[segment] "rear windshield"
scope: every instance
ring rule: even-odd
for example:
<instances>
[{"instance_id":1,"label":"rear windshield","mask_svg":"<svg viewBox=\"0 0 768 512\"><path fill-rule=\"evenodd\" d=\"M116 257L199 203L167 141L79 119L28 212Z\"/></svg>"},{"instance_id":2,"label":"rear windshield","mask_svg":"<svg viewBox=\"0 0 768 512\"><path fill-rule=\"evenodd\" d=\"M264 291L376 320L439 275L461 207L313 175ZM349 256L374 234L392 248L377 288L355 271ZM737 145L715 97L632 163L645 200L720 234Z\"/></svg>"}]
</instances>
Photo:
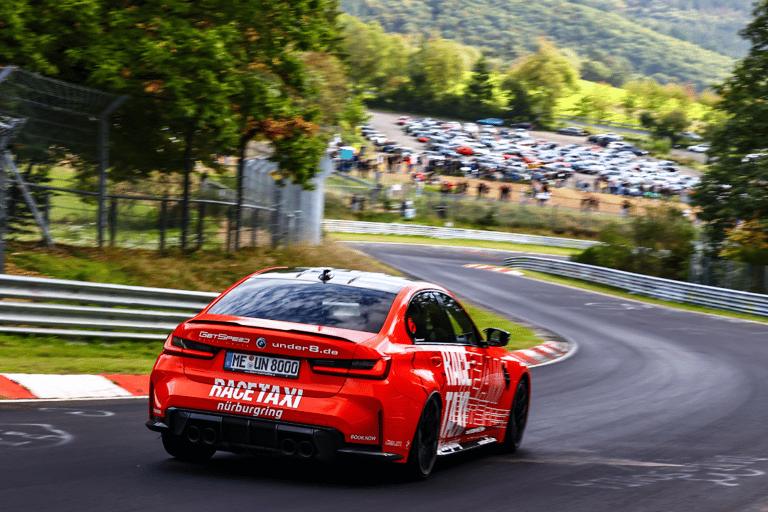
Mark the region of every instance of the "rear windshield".
<instances>
[{"instance_id":1,"label":"rear windshield","mask_svg":"<svg viewBox=\"0 0 768 512\"><path fill-rule=\"evenodd\" d=\"M327 283L288 282L284 279L257 278L247 280L221 298L207 313L300 323L378 333L382 328L396 295L392 293L350 286Z\"/></svg>"}]
</instances>

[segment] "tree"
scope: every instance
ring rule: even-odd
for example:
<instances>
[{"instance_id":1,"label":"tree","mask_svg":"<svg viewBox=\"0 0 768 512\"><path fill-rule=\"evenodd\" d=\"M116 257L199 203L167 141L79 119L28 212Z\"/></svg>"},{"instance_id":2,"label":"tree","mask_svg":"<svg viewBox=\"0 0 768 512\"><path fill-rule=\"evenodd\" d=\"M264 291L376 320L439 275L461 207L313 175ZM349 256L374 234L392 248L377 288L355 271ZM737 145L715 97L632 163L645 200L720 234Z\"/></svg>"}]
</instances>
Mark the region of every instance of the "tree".
<instances>
[{"instance_id":1,"label":"tree","mask_svg":"<svg viewBox=\"0 0 768 512\"><path fill-rule=\"evenodd\" d=\"M519 82L526 90L530 98L534 113L540 124L547 125L553 123L553 105L568 91L577 90L577 72L571 63L559 53L557 49L546 41L540 41L539 51L512 68L502 83L502 89L508 91L514 82Z\"/></svg>"},{"instance_id":2,"label":"tree","mask_svg":"<svg viewBox=\"0 0 768 512\"><path fill-rule=\"evenodd\" d=\"M584 80L595 82L607 82L611 74L611 71L603 62L591 60L589 61L584 61L579 69L580 77Z\"/></svg>"},{"instance_id":3,"label":"tree","mask_svg":"<svg viewBox=\"0 0 768 512\"><path fill-rule=\"evenodd\" d=\"M530 97L523 84L516 80L509 80L505 82L506 90L509 96L508 103L508 112L507 117L510 121L517 122L530 122L535 121Z\"/></svg>"},{"instance_id":4,"label":"tree","mask_svg":"<svg viewBox=\"0 0 768 512\"><path fill-rule=\"evenodd\" d=\"M656 116L650 112L642 112L640 116L640 122L646 128L652 131L654 137L661 139L669 138L672 145L677 144L681 137L680 132L684 131L692 122L688 119L683 111L679 109L676 109L663 115Z\"/></svg>"},{"instance_id":5,"label":"tree","mask_svg":"<svg viewBox=\"0 0 768 512\"><path fill-rule=\"evenodd\" d=\"M469 104L480 106L490 103L493 99L493 85L490 79L490 72L485 55L482 55L476 62L473 68L471 78L467 86L466 95Z\"/></svg>"},{"instance_id":6,"label":"tree","mask_svg":"<svg viewBox=\"0 0 768 512\"><path fill-rule=\"evenodd\" d=\"M194 159L212 163L211 155L242 147L243 141L265 133L282 134L286 127L297 127L294 135L311 136L307 129L317 110L310 105L313 91L300 53L331 48L336 37L334 0L168 0L158 1L120 0L22 0L1 3L0 19L11 21L11 31L0 30L0 59L72 82L131 97L115 118L111 159L113 178L133 179L154 171L183 173ZM266 125L274 121L280 129L272 130ZM308 174L302 171L295 176L303 181Z\"/></svg>"},{"instance_id":7,"label":"tree","mask_svg":"<svg viewBox=\"0 0 768 512\"><path fill-rule=\"evenodd\" d=\"M686 279L689 259L694 249L695 230L691 223L683 217L678 209L670 206L646 208L645 215L634 217L629 225L623 226L614 224L601 235L602 244L591 247L573 258L574 261L665 278L682 280Z\"/></svg>"},{"instance_id":8,"label":"tree","mask_svg":"<svg viewBox=\"0 0 768 512\"><path fill-rule=\"evenodd\" d=\"M768 229L768 159L764 157L747 157L747 155L763 153L768 143L768 87L768 33L765 28L768 24L768 0L761 0L756 6L753 12L754 19L740 34L751 42L751 48L747 56L736 67L731 77L715 89L721 98L719 109L727 114L728 118L712 139L710 157L715 159L715 164L703 177L693 196L693 204L701 208L699 216L706 223L706 232L711 251L717 253L724 242L727 232L741 221L752 220L764 230Z\"/></svg>"}]
</instances>

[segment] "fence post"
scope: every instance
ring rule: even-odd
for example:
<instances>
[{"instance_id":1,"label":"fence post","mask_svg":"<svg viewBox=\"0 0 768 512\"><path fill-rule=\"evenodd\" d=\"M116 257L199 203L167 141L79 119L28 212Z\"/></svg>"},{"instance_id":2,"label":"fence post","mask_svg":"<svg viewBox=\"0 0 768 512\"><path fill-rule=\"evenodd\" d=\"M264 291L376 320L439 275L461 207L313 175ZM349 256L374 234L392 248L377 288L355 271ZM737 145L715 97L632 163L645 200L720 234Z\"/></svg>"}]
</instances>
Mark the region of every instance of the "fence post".
<instances>
[{"instance_id":1,"label":"fence post","mask_svg":"<svg viewBox=\"0 0 768 512\"><path fill-rule=\"evenodd\" d=\"M259 210L256 208L251 208L251 241L250 246L257 246L257 240L258 218Z\"/></svg>"},{"instance_id":2,"label":"fence post","mask_svg":"<svg viewBox=\"0 0 768 512\"><path fill-rule=\"evenodd\" d=\"M43 214L43 218L47 226L51 224L49 220L50 216L50 191L46 190L44 195Z\"/></svg>"},{"instance_id":3,"label":"fence post","mask_svg":"<svg viewBox=\"0 0 768 512\"><path fill-rule=\"evenodd\" d=\"M117 210L117 199L113 197L110 199L109 222L110 246L114 246L116 239Z\"/></svg>"},{"instance_id":4,"label":"fence post","mask_svg":"<svg viewBox=\"0 0 768 512\"><path fill-rule=\"evenodd\" d=\"M228 206L225 213L226 217L226 250L231 252L233 243L232 216L232 206Z\"/></svg>"},{"instance_id":5,"label":"fence post","mask_svg":"<svg viewBox=\"0 0 768 512\"><path fill-rule=\"evenodd\" d=\"M206 203L202 202L198 202L198 212L197 235L197 249L200 250L202 249L204 242L204 219L206 212Z\"/></svg>"},{"instance_id":6,"label":"fence post","mask_svg":"<svg viewBox=\"0 0 768 512\"><path fill-rule=\"evenodd\" d=\"M164 250L165 248L166 237L167 219L167 199L161 199L160 225L159 226L160 250Z\"/></svg>"},{"instance_id":7,"label":"fence post","mask_svg":"<svg viewBox=\"0 0 768 512\"><path fill-rule=\"evenodd\" d=\"M282 197L282 187L277 183L274 189L272 219L272 238L271 242L273 247L277 247L280 243L282 239L281 219L282 207L281 209Z\"/></svg>"},{"instance_id":8,"label":"fence post","mask_svg":"<svg viewBox=\"0 0 768 512\"><path fill-rule=\"evenodd\" d=\"M99 247L103 246L104 239L103 235L104 231L104 219L107 184L107 172L109 165L109 118L120 105L128 99L128 96L119 96L112 101L99 115L98 133L98 195L97 238Z\"/></svg>"}]
</instances>

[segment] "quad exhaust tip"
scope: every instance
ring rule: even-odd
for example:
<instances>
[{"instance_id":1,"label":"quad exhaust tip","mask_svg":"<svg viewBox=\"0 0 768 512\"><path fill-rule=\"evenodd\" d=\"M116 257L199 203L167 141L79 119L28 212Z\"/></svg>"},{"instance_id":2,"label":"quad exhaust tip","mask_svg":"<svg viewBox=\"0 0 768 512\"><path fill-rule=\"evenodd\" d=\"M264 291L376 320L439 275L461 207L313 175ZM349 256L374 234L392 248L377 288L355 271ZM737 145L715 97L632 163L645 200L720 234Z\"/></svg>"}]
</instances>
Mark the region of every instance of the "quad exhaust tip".
<instances>
[{"instance_id":1,"label":"quad exhaust tip","mask_svg":"<svg viewBox=\"0 0 768 512\"><path fill-rule=\"evenodd\" d=\"M193 443L198 443L201 438L201 433L198 427L194 426L190 426L186 431L186 435L188 440Z\"/></svg>"},{"instance_id":2,"label":"quad exhaust tip","mask_svg":"<svg viewBox=\"0 0 768 512\"><path fill-rule=\"evenodd\" d=\"M217 438L216 432L211 428L206 428L203 432L202 437L204 444L211 445L215 443Z\"/></svg>"},{"instance_id":3,"label":"quad exhaust tip","mask_svg":"<svg viewBox=\"0 0 768 512\"><path fill-rule=\"evenodd\" d=\"M298 447L298 452L301 457L306 458L311 458L314 453L314 448L312 444L308 441L302 441Z\"/></svg>"},{"instance_id":4,"label":"quad exhaust tip","mask_svg":"<svg viewBox=\"0 0 768 512\"><path fill-rule=\"evenodd\" d=\"M296 442L292 439L284 439L281 443L281 449L283 454L288 455L293 455L296 453L298 446Z\"/></svg>"}]
</instances>

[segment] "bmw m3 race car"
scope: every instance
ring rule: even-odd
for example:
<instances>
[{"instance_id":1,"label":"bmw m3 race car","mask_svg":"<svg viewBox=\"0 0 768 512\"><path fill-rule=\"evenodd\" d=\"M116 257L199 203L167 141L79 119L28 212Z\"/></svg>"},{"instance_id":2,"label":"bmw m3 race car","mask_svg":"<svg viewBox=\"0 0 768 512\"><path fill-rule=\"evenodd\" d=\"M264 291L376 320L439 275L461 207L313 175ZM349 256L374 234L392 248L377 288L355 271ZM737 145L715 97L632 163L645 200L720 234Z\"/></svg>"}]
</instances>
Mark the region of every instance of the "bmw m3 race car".
<instances>
[{"instance_id":1,"label":"bmw m3 race car","mask_svg":"<svg viewBox=\"0 0 768 512\"><path fill-rule=\"evenodd\" d=\"M490 327L483 336L455 297L441 286L377 273L318 268L298 269L278 268L255 273L232 286L196 316L178 326L168 338L150 376L148 429L161 433L164 448L172 456L185 461L204 462L218 450L232 452L267 451L288 456L329 460L344 454L402 463L416 479L429 476L437 457L493 443L509 453L519 447L527 421L530 393L530 375L526 366L511 357L504 347L510 338L507 332Z\"/></svg>"}]
</instances>

